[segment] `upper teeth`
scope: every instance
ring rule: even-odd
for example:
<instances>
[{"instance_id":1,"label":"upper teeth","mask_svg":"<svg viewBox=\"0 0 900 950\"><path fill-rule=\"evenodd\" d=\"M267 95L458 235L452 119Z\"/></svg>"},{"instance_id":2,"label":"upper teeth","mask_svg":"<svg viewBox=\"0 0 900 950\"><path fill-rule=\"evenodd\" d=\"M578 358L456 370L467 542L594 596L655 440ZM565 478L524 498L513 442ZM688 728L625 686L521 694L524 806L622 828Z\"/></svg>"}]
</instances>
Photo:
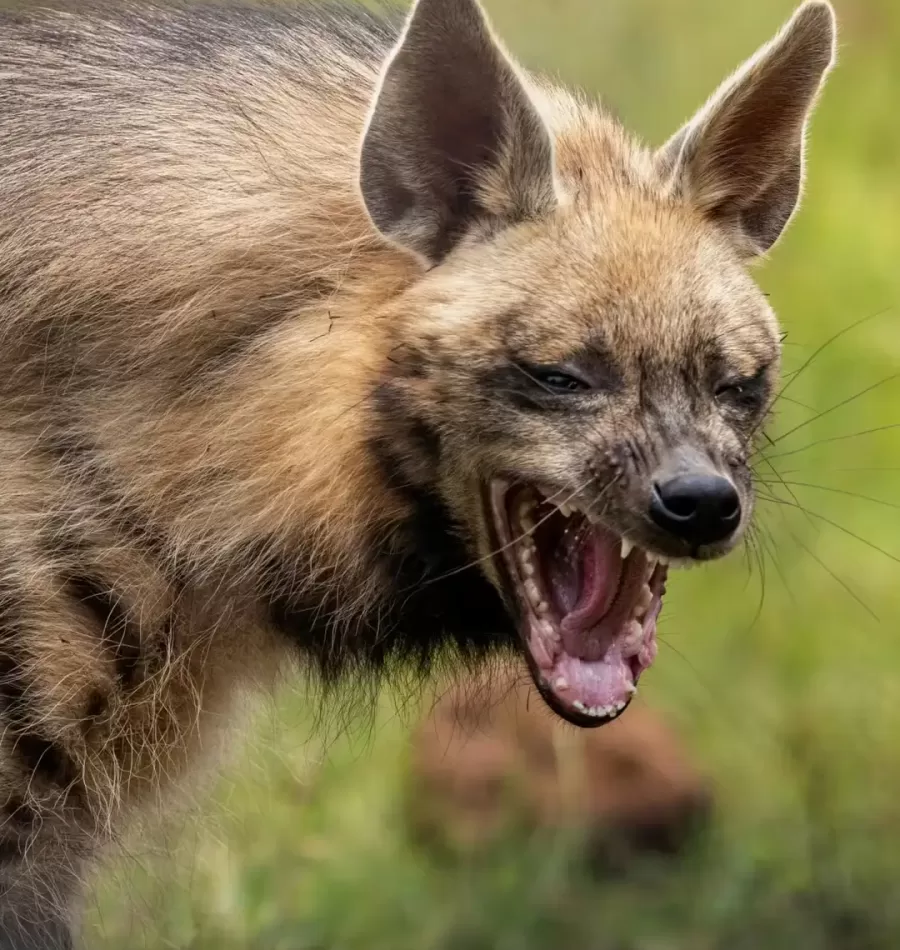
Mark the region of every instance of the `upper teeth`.
<instances>
[{"instance_id":1,"label":"upper teeth","mask_svg":"<svg viewBox=\"0 0 900 950\"><path fill-rule=\"evenodd\" d=\"M628 558L635 546L634 542L624 537L621 539L621 558L624 560Z\"/></svg>"},{"instance_id":2,"label":"upper teeth","mask_svg":"<svg viewBox=\"0 0 900 950\"><path fill-rule=\"evenodd\" d=\"M524 588L530 605L534 610L538 618L545 621L545 632L554 633L553 627L547 620L550 614L550 606L544 598L540 589L535 579L537 575L537 568L535 562L536 550L532 537L524 537L517 546L517 556L520 567L525 577Z\"/></svg>"}]
</instances>

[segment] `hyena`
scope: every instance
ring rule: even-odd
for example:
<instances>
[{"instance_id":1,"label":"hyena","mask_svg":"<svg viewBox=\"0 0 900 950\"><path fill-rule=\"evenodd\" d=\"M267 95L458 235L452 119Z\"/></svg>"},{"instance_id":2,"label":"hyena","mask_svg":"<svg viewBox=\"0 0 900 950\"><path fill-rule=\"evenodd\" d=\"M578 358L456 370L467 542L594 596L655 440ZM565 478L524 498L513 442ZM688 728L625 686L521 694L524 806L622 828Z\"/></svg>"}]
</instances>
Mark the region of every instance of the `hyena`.
<instances>
[{"instance_id":1,"label":"hyena","mask_svg":"<svg viewBox=\"0 0 900 950\"><path fill-rule=\"evenodd\" d=\"M600 105L524 71L498 42L477 0L420 0L406 17L383 16L353 5L255 4L238 0L55 5L29 3L2 14L0 58L0 554L0 707L3 725L0 765L0 944L67 947L85 874L128 824L189 775L242 691L271 684L301 664L329 682L428 664L449 652L467 662L502 646L518 649L551 709L578 726L598 725L620 714L656 652L655 632L670 564L716 558L737 545L753 512L750 457L776 388L780 338L775 316L747 269L777 241L799 202L808 119L834 55L834 16L827 2L808 2L660 149L640 144Z\"/></svg>"}]
</instances>

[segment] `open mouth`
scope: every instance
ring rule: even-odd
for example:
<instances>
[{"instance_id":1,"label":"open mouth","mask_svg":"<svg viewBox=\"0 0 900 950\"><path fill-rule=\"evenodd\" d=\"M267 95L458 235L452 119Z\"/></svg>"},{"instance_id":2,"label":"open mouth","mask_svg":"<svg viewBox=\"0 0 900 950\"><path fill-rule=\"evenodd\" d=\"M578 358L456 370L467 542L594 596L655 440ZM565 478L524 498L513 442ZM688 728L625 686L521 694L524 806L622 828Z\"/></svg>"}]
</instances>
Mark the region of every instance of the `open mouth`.
<instances>
[{"instance_id":1,"label":"open mouth","mask_svg":"<svg viewBox=\"0 0 900 950\"><path fill-rule=\"evenodd\" d=\"M630 702L642 674L653 662L657 653L656 626L662 605L668 568L665 559L640 549L572 505L549 500L563 497L563 493L545 494L530 486L511 486L498 481L491 484L490 499L494 525L521 617L521 633L535 681L548 704L562 717L579 726L597 726L618 716Z\"/></svg>"}]
</instances>

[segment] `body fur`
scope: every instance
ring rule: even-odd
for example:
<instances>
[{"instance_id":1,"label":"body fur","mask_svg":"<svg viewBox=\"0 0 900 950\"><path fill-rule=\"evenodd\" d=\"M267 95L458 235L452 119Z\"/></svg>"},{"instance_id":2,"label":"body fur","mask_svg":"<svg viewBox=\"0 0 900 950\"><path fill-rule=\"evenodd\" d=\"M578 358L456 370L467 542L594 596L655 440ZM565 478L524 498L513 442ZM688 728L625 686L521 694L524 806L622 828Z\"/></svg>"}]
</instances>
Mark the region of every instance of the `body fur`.
<instances>
[{"instance_id":1,"label":"body fur","mask_svg":"<svg viewBox=\"0 0 900 950\"><path fill-rule=\"evenodd\" d=\"M731 364L752 374L778 338L774 317L753 298L752 283L736 267L743 254L672 181L675 153L663 162L596 106L516 72L551 135L555 182L513 201L512 179L532 173L511 151L478 178L477 199L484 213L455 248L447 277L435 289L416 231L379 234L378 214L359 195L360 142L402 25L351 7L258 7L226 2L198 5L115 5L5 13L0 20L0 434L0 710L5 728L0 766L0 924L10 941L60 947L83 872L133 815L187 776L242 689L269 686L299 661L332 679L410 658L426 666L445 644L468 657L517 640L508 605L497 592L495 570L462 571L489 541L459 526L472 502L464 496L460 454L433 470L469 413L484 407L458 398L456 364L489 376L495 367L471 332L440 333L432 313L453 305L497 317L479 327L498 351L514 333L555 359L580 345L585 315L622 300L639 300L628 323L611 321L607 346L652 361L655 348L695 354L695 313L660 324L669 300L686 296L715 318ZM532 291L568 319L516 324L522 289L477 261L478 244L506 226L527 232L558 198L560 206L538 240L509 248ZM479 436L485 456L499 431L487 419ZM599 252L618 263L599 275L592 268ZM573 265L581 277L558 283L553 275Z\"/></svg>"}]
</instances>

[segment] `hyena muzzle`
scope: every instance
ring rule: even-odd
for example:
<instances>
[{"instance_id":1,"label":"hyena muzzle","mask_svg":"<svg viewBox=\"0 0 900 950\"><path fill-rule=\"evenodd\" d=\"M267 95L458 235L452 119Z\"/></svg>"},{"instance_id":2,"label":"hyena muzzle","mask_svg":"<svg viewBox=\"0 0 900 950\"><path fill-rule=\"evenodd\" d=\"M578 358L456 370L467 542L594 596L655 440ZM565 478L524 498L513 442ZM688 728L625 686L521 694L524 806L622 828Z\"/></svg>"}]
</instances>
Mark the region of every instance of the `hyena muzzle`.
<instances>
[{"instance_id":1,"label":"hyena muzzle","mask_svg":"<svg viewBox=\"0 0 900 950\"><path fill-rule=\"evenodd\" d=\"M0 809L0 946L64 946L86 871L131 819L192 770L237 696L303 664L327 682L429 663L448 652L464 662L504 646L520 651L547 703L572 723L595 726L620 714L656 652L655 629L671 564L722 556L739 543L753 509L749 459L773 398L780 358L777 320L746 270L777 241L799 202L808 119L834 54L834 17L827 3L810 1L659 150L643 147L600 106L524 72L500 46L476 0L420 0L402 23L352 5L220 2L69 4L24 3L3 13L0 53L0 559Z\"/></svg>"}]
</instances>

